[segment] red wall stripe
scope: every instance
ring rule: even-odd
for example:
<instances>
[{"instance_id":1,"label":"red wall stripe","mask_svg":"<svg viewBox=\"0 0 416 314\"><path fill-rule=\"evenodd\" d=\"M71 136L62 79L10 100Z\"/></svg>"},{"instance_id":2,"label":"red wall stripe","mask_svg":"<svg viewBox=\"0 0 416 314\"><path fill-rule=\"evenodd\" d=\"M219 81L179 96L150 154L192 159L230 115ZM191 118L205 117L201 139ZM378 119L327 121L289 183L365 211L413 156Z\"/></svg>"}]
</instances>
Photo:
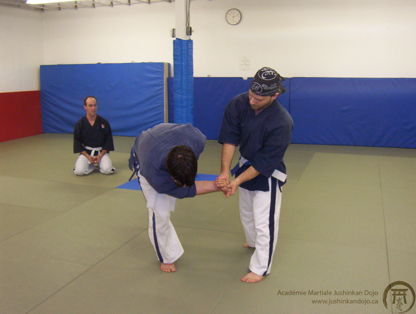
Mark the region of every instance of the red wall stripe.
<instances>
[{"instance_id":1,"label":"red wall stripe","mask_svg":"<svg viewBox=\"0 0 416 314\"><path fill-rule=\"evenodd\" d=\"M41 109L40 91L24 91L22 92L14 92L0 93L0 142L16 139L24 137L42 134Z\"/></svg>"}]
</instances>

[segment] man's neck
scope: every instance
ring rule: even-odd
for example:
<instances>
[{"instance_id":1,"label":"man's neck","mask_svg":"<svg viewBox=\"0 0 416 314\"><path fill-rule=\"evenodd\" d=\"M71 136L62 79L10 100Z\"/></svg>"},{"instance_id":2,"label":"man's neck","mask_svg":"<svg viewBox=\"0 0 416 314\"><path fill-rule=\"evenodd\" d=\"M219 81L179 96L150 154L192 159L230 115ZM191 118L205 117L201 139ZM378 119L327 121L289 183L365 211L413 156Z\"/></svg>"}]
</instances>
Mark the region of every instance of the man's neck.
<instances>
[{"instance_id":1,"label":"man's neck","mask_svg":"<svg viewBox=\"0 0 416 314\"><path fill-rule=\"evenodd\" d=\"M97 115L93 116L89 115L86 115L87 118L90 124L93 126L95 122Z\"/></svg>"},{"instance_id":2,"label":"man's neck","mask_svg":"<svg viewBox=\"0 0 416 314\"><path fill-rule=\"evenodd\" d=\"M255 110L255 114L256 116L260 113L265 109L270 106L270 104L268 105L267 106L262 108L258 110Z\"/></svg>"}]
</instances>

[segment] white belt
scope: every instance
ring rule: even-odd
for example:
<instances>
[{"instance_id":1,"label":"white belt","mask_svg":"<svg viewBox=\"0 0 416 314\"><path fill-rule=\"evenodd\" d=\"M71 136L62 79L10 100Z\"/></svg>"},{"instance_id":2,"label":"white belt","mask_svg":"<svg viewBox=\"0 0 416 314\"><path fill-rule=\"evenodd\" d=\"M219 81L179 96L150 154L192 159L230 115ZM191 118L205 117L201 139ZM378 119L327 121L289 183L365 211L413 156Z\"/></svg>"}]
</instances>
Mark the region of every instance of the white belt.
<instances>
[{"instance_id":1,"label":"white belt","mask_svg":"<svg viewBox=\"0 0 416 314\"><path fill-rule=\"evenodd\" d=\"M273 177L277 179L282 182L285 182L287 178L287 175L276 169L272 174L272 178ZM239 167L241 167L247 162L252 163L248 161L248 160L241 156L239 162Z\"/></svg>"},{"instance_id":2,"label":"white belt","mask_svg":"<svg viewBox=\"0 0 416 314\"><path fill-rule=\"evenodd\" d=\"M246 162L249 162L251 165L251 162L246 159L242 156L241 155L239 161L239 165L240 169Z\"/></svg>"},{"instance_id":3,"label":"white belt","mask_svg":"<svg viewBox=\"0 0 416 314\"><path fill-rule=\"evenodd\" d=\"M276 178L277 179L282 182L285 182L287 177L287 175L277 170L274 170L273 174L272 172L272 177Z\"/></svg>"},{"instance_id":4,"label":"white belt","mask_svg":"<svg viewBox=\"0 0 416 314\"><path fill-rule=\"evenodd\" d=\"M98 147L94 148L88 146L84 146L85 149L90 150L91 150L91 154L89 155L94 156L94 154L97 150L98 152L102 151L102 147Z\"/></svg>"}]
</instances>

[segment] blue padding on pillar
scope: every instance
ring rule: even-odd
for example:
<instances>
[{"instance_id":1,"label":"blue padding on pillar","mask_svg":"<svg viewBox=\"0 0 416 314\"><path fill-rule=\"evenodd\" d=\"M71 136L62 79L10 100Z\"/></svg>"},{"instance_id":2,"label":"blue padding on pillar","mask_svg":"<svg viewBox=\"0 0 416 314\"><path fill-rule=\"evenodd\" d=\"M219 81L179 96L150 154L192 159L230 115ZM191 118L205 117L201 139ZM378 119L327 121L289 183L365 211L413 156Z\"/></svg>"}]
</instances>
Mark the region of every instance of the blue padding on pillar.
<instances>
[{"instance_id":1,"label":"blue padding on pillar","mask_svg":"<svg viewBox=\"0 0 416 314\"><path fill-rule=\"evenodd\" d=\"M292 143L315 144L323 144L390 147L416 148L416 79L383 78L292 78L290 93L290 112L293 118L295 125L292 138Z\"/></svg>"},{"instance_id":2,"label":"blue padding on pillar","mask_svg":"<svg viewBox=\"0 0 416 314\"><path fill-rule=\"evenodd\" d=\"M67 65L44 65L40 66L41 89L42 127L44 133L73 133L75 122L84 115L83 100L86 96L91 95L97 97L98 114L109 121L114 135L127 136L136 136L147 129L164 122L165 99L164 88L166 83L165 74L165 63L129 63L127 64L89 64Z\"/></svg>"},{"instance_id":3,"label":"blue padding on pillar","mask_svg":"<svg viewBox=\"0 0 416 314\"><path fill-rule=\"evenodd\" d=\"M174 123L193 123L193 105L194 100L193 89L193 44L192 40L175 39L174 42L174 76L173 80L174 90Z\"/></svg>"}]
</instances>

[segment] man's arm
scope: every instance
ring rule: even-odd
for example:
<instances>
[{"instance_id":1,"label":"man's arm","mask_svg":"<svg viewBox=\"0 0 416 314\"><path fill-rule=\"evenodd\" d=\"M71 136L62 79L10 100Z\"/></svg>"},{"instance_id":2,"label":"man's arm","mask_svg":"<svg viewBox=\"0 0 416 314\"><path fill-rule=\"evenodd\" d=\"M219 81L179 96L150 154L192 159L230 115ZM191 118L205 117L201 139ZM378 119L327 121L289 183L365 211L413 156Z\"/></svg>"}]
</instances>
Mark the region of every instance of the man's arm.
<instances>
[{"instance_id":1,"label":"man's arm","mask_svg":"<svg viewBox=\"0 0 416 314\"><path fill-rule=\"evenodd\" d=\"M243 183L252 179L256 177L260 174L253 166L250 166L250 167L238 176L235 180L231 181L230 185L230 189L225 194L227 198L231 195L234 195L238 186L239 186Z\"/></svg>"},{"instance_id":2,"label":"man's arm","mask_svg":"<svg viewBox=\"0 0 416 314\"><path fill-rule=\"evenodd\" d=\"M91 164L95 164L96 163L94 157L93 157L86 152L87 151L83 151L79 154L81 154L86 157Z\"/></svg>"},{"instance_id":3,"label":"man's arm","mask_svg":"<svg viewBox=\"0 0 416 314\"><path fill-rule=\"evenodd\" d=\"M235 153L236 146L232 144L224 143L222 148L221 163L221 172L217 179L218 180L222 180L222 179L226 180L227 185L229 183L231 163Z\"/></svg>"},{"instance_id":4,"label":"man's arm","mask_svg":"<svg viewBox=\"0 0 416 314\"><path fill-rule=\"evenodd\" d=\"M73 149L74 153L81 153L85 150L83 146L82 133L82 119L81 119L75 124L74 128Z\"/></svg>"},{"instance_id":5,"label":"man's arm","mask_svg":"<svg viewBox=\"0 0 416 314\"><path fill-rule=\"evenodd\" d=\"M215 185L214 181L197 181L195 182L196 188L196 195L200 195L218 191L220 191L220 189Z\"/></svg>"}]
</instances>

